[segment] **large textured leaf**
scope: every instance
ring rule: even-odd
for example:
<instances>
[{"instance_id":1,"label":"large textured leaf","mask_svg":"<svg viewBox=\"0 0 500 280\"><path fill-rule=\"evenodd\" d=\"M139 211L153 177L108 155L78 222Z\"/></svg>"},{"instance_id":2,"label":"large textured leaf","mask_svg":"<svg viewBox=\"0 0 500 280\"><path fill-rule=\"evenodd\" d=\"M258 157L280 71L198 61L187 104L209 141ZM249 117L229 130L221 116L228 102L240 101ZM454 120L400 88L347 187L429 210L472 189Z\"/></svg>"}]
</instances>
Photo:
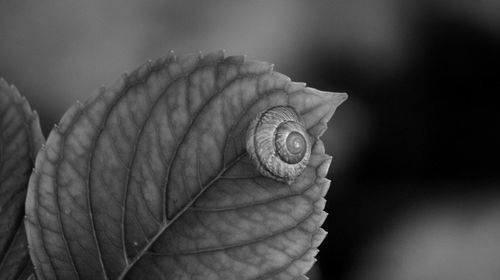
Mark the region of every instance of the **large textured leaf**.
<instances>
[{"instance_id":1,"label":"large textured leaf","mask_svg":"<svg viewBox=\"0 0 500 280\"><path fill-rule=\"evenodd\" d=\"M36 154L44 140L41 131L37 114L32 111L28 103L19 93L16 88L10 86L0 77L0 279L26 279L33 271L29 258L23 221L24 213L24 205L28 183Z\"/></svg>"},{"instance_id":2,"label":"large textured leaf","mask_svg":"<svg viewBox=\"0 0 500 280\"><path fill-rule=\"evenodd\" d=\"M35 171L30 181L27 204L27 232L37 276L41 279L287 279L300 278L312 265L317 247L326 234L320 227L325 218L323 197L330 182L324 178L331 160L320 141L316 139L309 166L304 173L290 186L260 176L245 153L245 135L248 124L260 111L274 105L291 105L303 116L309 132L317 139L323 132L336 107L346 98L346 94L321 92L290 81L287 77L272 71L272 65L263 62L245 61L243 57L224 57L223 51L206 55L190 55L177 58L172 54L165 58L145 65L122 79L110 89L102 89L83 104L78 103L69 110L49 136L46 147L38 156Z\"/></svg>"}]
</instances>

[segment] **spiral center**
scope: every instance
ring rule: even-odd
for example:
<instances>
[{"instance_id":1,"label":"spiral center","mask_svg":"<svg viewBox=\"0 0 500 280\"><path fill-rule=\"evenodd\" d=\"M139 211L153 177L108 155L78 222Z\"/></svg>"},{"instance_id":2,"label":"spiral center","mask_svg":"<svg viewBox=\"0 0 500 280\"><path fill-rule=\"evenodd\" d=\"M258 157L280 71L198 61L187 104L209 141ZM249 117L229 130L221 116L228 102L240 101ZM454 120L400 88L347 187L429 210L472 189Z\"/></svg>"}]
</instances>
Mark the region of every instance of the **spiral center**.
<instances>
[{"instance_id":1,"label":"spiral center","mask_svg":"<svg viewBox=\"0 0 500 280\"><path fill-rule=\"evenodd\" d=\"M287 150L291 153L295 155L300 154L304 154L306 149L306 142L303 136L298 132L293 131L289 134L286 140L286 144Z\"/></svg>"},{"instance_id":2,"label":"spiral center","mask_svg":"<svg viewBox=\"0 0 500 280\"><path fill-rule=\"evenodd\" d=\"M286 121L279 126L275 132L275 140L274 138L275 149L281 160L288 164L296 164L302 161L310 149L306 131L303 128L303 124L293 121Z\"/></svg>"}]
</instances>

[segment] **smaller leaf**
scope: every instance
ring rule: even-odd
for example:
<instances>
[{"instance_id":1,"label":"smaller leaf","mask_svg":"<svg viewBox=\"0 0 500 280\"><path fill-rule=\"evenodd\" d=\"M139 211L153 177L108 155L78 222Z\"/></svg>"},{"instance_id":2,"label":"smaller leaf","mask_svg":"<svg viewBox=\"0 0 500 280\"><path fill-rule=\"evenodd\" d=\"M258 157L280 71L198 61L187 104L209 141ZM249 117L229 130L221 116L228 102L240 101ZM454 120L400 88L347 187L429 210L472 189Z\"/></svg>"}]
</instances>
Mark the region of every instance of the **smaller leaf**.
<instances>
[{"instance_id":1,"label":"smaller leaf","mask_svg":"<svg viewBox=\"0 0 500 280\"><path fill-rule=\"evenodd\" d=\"M16 88L7 84L4 80L0 78L0 279L28 279L33 273L32 265L28 254L26 234L23 222L24 208L27 186L36 155L44 140L39 123L38 115L32 111L26 99L20 95Z\"/></svg>"}]
</instances>

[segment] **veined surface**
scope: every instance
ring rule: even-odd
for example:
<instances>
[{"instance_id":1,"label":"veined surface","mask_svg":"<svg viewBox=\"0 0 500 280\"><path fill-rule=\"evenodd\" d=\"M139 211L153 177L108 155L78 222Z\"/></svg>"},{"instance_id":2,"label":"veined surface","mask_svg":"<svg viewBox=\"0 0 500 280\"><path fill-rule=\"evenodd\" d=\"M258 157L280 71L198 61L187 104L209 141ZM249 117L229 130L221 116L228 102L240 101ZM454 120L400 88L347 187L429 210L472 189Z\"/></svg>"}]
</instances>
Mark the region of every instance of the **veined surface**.
<instances>
[{"instance_id":1,"label":"veined surface","mask_svg":"<svg viewBox=\"0 0 500 280\"><path fill-rule=\"evenodd\" d=\"M145 64L109 89L103 88L83 104L77 103L64 115L59 125L51 132L44 150L39 154L28 192L26 225L37 276L41 279L259 279L295 279L303 276L313 263L317 247L326 234L320 227L326 216L323 197L330 182L325 177L331 160L319 139L336 108L346 98L346 94L321 92L290 81L288 77L272 71L272 64L246 60L240 56L225 57L222 51L203 56L199 54L177 57L172 53L165 58ZM301 114L310 135L314 137L313 150L309 165L301 176L290 186L261 176L250 161L245 151L246 128L259 111L278 105L292 106Z\"/></svg>"}]
</instances>

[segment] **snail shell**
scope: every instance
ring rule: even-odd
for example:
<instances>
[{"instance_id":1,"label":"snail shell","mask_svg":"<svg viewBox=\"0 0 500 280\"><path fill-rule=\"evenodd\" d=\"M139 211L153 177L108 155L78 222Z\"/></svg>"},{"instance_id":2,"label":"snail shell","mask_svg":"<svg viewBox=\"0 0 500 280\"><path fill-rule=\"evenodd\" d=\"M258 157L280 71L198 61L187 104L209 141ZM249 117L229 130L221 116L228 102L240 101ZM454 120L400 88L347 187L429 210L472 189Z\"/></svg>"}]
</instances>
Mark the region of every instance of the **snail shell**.
<instances>
[{"instance_id":1,"label":"snail shell","mask_svg":"<svg viewBox=\"0 0 500 280\"><path fill-rule=\"evenodd\" d=\"M286 182L290 184L303 172L309 160L311 153L311 142L310 137L306 131L302 120L294 108L287 106L277 106L268 109L260 113L250 124L247 133L247 140L246 144L247 152L261 174L279 181Z\"/></svg>"}]
</instances>

